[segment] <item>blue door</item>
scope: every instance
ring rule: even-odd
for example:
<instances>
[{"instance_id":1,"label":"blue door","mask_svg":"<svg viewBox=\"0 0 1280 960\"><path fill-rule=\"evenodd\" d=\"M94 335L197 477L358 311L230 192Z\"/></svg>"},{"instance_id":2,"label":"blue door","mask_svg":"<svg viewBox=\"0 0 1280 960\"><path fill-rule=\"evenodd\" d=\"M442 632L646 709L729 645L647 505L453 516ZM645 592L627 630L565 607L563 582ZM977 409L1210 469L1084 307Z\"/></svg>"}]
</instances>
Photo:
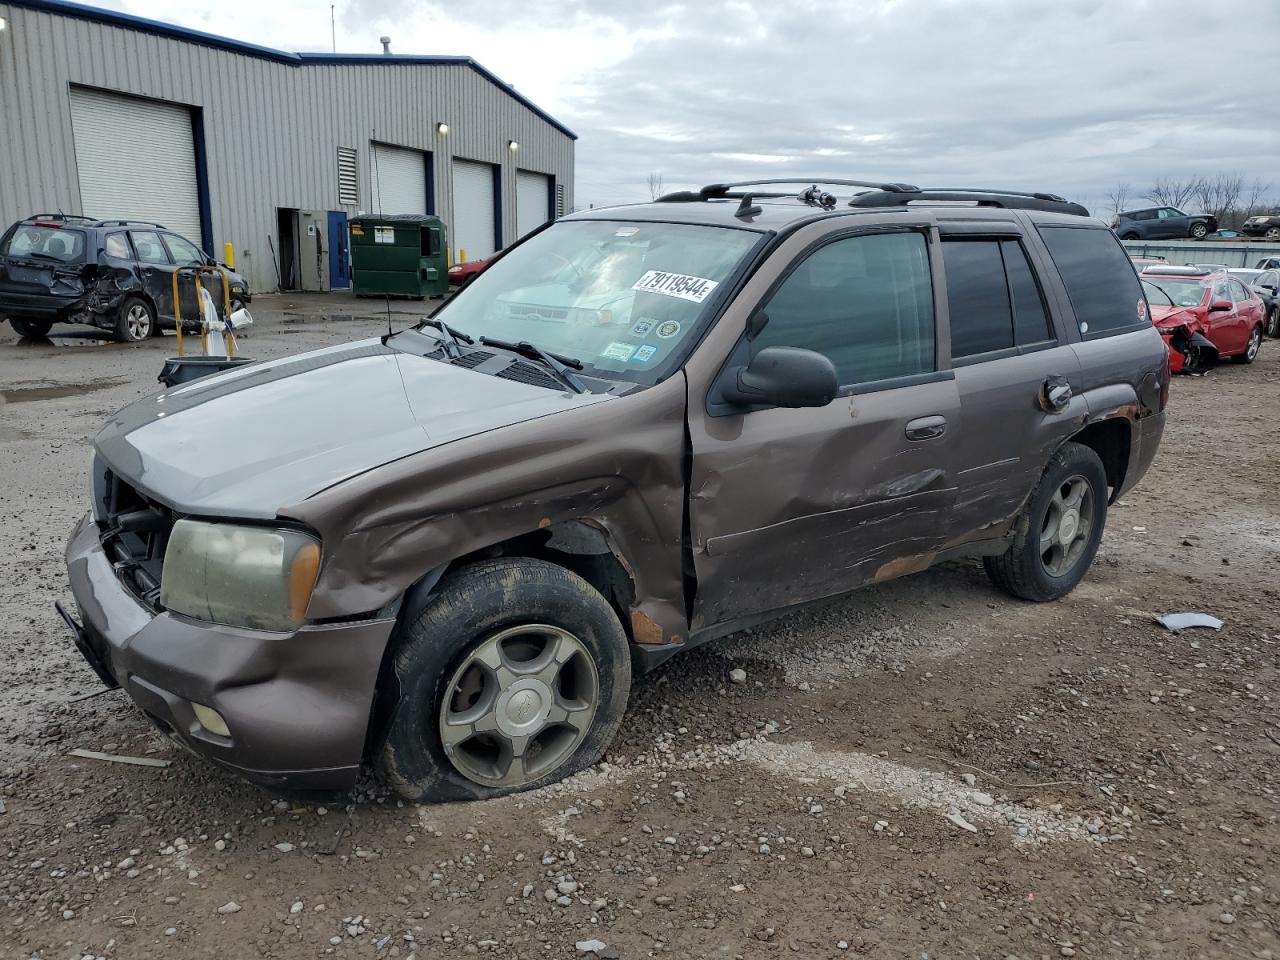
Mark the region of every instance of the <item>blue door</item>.
<instances>
[{"instance_id":1,"label":"blue door","mask_svg":"<svg viewBox=\"0 0 1280 960\"><path fill-rule=\"evenodd\" d=\"M330 262L330 288L335 289L345 289L351 286L349 238L346 212L332 212L328 212L328 231Z\"/></svg>"}]
</instances>

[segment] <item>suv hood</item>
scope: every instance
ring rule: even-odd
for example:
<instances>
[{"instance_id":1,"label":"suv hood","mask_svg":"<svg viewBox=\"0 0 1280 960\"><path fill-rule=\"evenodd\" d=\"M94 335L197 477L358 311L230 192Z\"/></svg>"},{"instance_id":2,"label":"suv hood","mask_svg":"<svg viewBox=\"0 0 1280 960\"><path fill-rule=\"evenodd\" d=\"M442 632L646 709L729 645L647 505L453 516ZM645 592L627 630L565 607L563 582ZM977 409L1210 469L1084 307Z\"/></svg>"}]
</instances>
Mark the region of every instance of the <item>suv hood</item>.
<instances>
[{"instance_id":1,"label":"suv hood","mask_svg":"<svg viewBox=\"0 0 1280 960\"><path fill-rule=\"evenodd\" d=\"M98 455L114 472L147 495L185 514L272 519L283 506L297 503L341 481L400 458L501 427L608 400L607 394L570 394L490 376L390 348L377 339L329 348L277 361L243 367L136 401L114 414L95 439Z\"/></svg>"}]
</instances>

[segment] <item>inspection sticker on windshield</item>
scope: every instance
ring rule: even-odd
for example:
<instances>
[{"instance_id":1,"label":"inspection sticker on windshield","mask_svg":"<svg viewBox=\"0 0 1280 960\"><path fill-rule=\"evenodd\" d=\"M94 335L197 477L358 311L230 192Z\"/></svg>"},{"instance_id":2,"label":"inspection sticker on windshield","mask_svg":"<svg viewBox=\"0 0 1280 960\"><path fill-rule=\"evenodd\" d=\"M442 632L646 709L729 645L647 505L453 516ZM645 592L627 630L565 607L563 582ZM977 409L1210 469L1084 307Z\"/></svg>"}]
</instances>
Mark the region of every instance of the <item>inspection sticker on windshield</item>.
<instances>
[{"instance_id":1,"label":"inspection sticker on windshield","mask_svg":"<svg viewBox=\"0 0 1280 960\"><path fill-rule=\"evenodd\" d=\"M600 356L605 359L614 360L621 362L626 362L630 360L636 349L636 345L622 342L612 342L601 352Z\"/></svg>"},{"instance_id":2,"label":"inspection sticker on windshield","mask_svg":"<svg viewBox=\"0 0 1280 960\"><path fill-rule=\"evenodd\" d=\"M697 303L702 303L718 285L717 281L690 276L651 270L646 272L631 288L636 291L659 294L678 298Z\"/></svg>"}]
</instances>

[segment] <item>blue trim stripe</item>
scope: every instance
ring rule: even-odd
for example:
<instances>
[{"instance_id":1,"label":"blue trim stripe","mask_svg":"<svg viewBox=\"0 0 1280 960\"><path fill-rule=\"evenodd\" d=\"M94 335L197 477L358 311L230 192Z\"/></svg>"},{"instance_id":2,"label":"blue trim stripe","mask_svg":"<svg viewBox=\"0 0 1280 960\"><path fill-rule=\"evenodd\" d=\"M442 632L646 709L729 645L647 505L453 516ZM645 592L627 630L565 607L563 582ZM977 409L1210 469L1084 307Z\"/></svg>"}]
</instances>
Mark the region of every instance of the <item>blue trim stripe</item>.
<instances>
[{"instance_id":1,"label":"blue trim stripe","mask_svg":"<svg viewBox=\"0 0 1280 960\"><path fill-rule=\"evenodd\" d=\"M6 5L116 26L293 66L398 64L421 65L458 65L467 66L571 139L579 139L575 133L470 57L462 56L302 53L291 53L158 21L63 0L6 0Z\"/></svg>"}]
</instances>

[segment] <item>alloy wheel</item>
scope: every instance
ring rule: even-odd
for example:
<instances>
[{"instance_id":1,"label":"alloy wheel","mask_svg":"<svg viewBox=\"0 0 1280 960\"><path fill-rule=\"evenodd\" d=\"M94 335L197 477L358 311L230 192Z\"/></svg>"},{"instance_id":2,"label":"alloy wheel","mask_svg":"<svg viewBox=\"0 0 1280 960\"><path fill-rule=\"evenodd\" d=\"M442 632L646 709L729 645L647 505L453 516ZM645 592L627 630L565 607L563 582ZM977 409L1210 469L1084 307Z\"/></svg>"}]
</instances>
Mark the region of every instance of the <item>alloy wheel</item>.
<instances>
[{"instance_id":1,"label":"alloy wheel","mask_svg":"<svg viewBox=\"0 0 1280 960\"><path fill-rule=\"evenodd\" d=\"M1041 561L1047 573L1055 577L1065 576L1086 551L1094 519L1094 506L1092 490L1085 478L1074 474L1060 484L1049 503L1042 523L1039 544Z\"/></svg>"},{"instance_id":2,"label":"alloy wheel","mask_svg":"<svg viewBox=\"0 0 1280 960\"><path fill-rule=\"evenodd\" d=\"M126 327L130 339L136 341L145 339L150 335L152 322L150 314L146 307L140 303L134 303L129 308L126 315Z\"/></svg>"},{"instance_id":3,"label":"alloy wheel","mask_svg":"<svg viewBox=\"0 0 1280 960\"><path fill-rule=\"evenodd\" d=\"M560 627L542 624L528 624L505 629L483 640L466 655L444 688L439 720L439 734L447 757L460 774L485 786L520 787L540 779L571 756L591 729L599 700L599 682L595 661L587 647L577 637Z\"/></svg>"},{"instance_id":4,"label":"alloy wheel","mask_svg":"<svg viewBox=\"0 0 1280 960\"><path fill-rule=\"evenodd\" d=\"M1246 353L1248 359L1251 363L1256 358L1259 352L1262 340L1262 332L1261 327L1255 326L1250 335Z\"/></svg>"}]
</instances>

